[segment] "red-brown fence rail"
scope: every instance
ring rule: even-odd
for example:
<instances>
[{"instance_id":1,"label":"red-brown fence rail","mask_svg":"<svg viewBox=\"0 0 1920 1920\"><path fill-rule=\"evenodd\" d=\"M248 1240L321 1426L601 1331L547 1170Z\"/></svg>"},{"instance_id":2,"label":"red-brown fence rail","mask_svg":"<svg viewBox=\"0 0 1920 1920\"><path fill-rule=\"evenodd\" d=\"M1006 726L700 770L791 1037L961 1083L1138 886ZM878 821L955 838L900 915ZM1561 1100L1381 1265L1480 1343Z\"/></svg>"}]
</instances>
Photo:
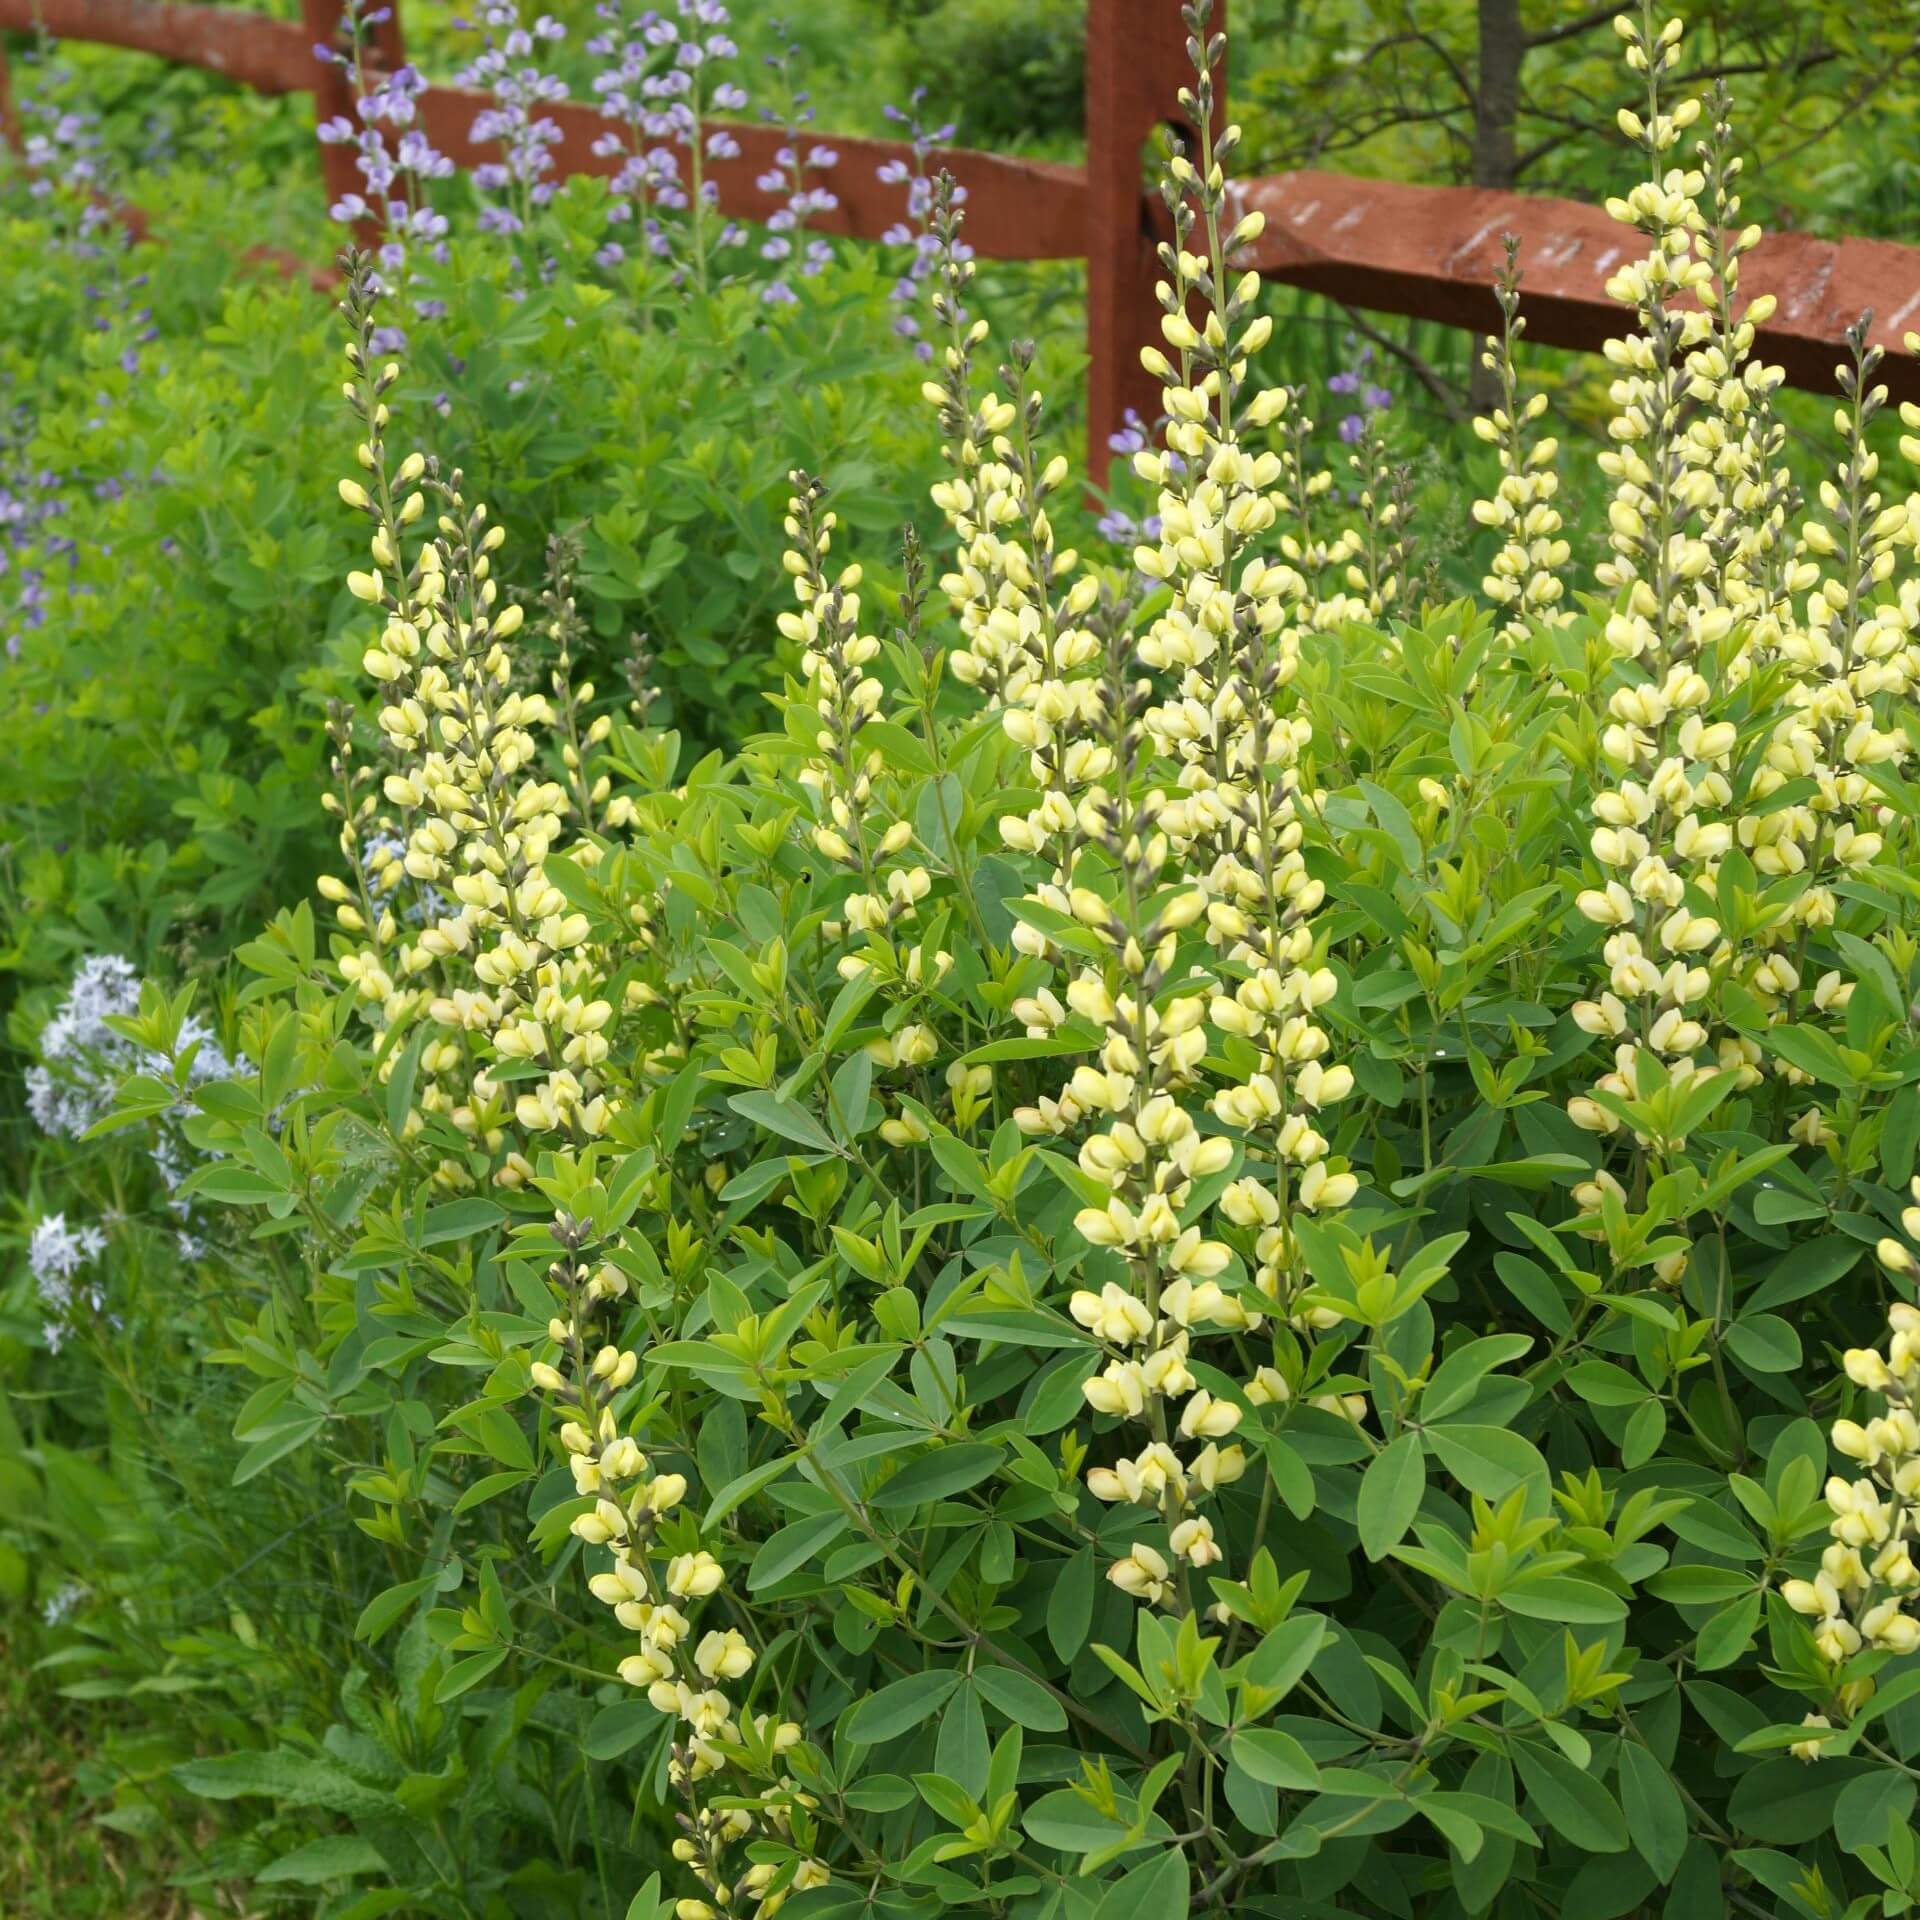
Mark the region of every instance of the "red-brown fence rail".
<instances>
[{"instance_id":1,"label":"red-brown fence rail","mask_svg":"<svg viewBox=\"0 0 1920 1920\"><path fill-rule=\"evenodd\" d=\"M1331 173L1297 172L1247 182L1245 197L1268 221L1246 262L1269 278L1328 294L1356 307L1486 331L1498 320L1493 291L1507 231L1523 236L1528 338L1547 345L1594 350L1621 324L1603 284L1636 247L1636 237L1594 207L1541 196L1363 180ZM1137 356L1158 331L1156 243L1165 213L1143 189L1143 154L1164 126L1181 121L1176 99L1188 66L1177 0L1088 0L1085 168L957 148L935 157L968 190L967 238L981 257L1010 260L1083 259L1087 262L1089 462L1096 478L1105 477L1107 442L1129 406L1150 415L1158 397ZM298 26L230 7L154 0L0 0L0 26L127 48L211 70L265 94L312 92L318 120L353 112L346 75L314 54L338 32L342 0L304 0ZM1920 249L1879 241L1770 234L1745 266L1744 283L1779 299L1758 347L1796 386L1831 391L1842 331L1871 307L1874 339L1888 351L1881 375L1896 398L1920 399L1920 359L1905 350L1905 332L1920 325ZM910 157L899 142L837 136L836 209L812 221L822 231L876 241L901 218L900 192L875 178L881 162ZM706 167L729 216L764 220L780 203L757 184L785 137L767 126L727 123L740 152ZM470 131L487 97L470 89L430 86L419 100L423 126L437 147L465 167L497 156ZM562 129L555 157L559 173L610 173L619 164L590 150L607 125L591 107L566 103L546 110ZM349 147L320 146L320 170L330 202L359 186ZM375 34L378 62L392 68L404 59L399 0L387 0L392 16ZM13 126L0 56L0 116Z\"/></svg>"}]
</instances>

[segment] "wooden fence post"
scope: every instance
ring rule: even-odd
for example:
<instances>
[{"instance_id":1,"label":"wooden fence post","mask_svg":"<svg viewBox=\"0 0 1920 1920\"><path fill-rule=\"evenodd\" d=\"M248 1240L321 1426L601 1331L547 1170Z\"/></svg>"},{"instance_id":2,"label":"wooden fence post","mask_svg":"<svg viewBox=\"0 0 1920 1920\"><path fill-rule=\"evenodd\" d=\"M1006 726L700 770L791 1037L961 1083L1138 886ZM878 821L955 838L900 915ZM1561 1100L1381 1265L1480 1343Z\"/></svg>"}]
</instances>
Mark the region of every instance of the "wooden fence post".
<instances>
[{"instance_id":1,"label":"wooden fence post","mask_svg":"<svg viewBox=\"0 0 1920 1920\"><path fill-rule=\"evenodd\" d=\"M1160 308L1153 288L1161 273L1154 251L1158 235L1146 184L1146 156L1163 126L1177 126L1191 151L1195 134L1178 103L1179 89L1192 81L1180 0L1088 0L1086 54L1088 393L1088 472L1095 485L1103 485L1111 457L1109 442L1130 408L1150 424L1159 411L1159 387L1139 364L1140 348L1159 338ZM1225 70L1216 75L1216 125L1224 125ZM1213 0L1211 31L1224 30L1227 0Z\"/></svg>"},{"instance_id":2,"label":"wooden fence post","mask_svg":"<svg viewBox=\"0 0 1920 1920\"><path fill-rule=\"evenodd\" d=\"M347 72L337 64L323 61L315 54L313 94L316 126L338 117L357 124L354 90ZM322 177L329 207L348 195L359 192L363 186L351 144L319 144ZM301 0L303 26L315 47L339 47L347 0ZM404 41L400 20L400 0L385 0L386 18L372 27L371 40L376 64L390 71L404 64ZM363 247L377 245L382 223L376 215L355 223L356 243Z\"/></svg>"},{"instance_id":3,"label":"wooden fence post","mask_svg":"<svg viewBox=\"0 0 1920 1920\"><path fill-rule=\"evenodd\" d=\"M17 156L24 153L25 142L23 129L18 125L7 53L4 44L0 42L0 143Z\"/></svg>"}]
</instances>

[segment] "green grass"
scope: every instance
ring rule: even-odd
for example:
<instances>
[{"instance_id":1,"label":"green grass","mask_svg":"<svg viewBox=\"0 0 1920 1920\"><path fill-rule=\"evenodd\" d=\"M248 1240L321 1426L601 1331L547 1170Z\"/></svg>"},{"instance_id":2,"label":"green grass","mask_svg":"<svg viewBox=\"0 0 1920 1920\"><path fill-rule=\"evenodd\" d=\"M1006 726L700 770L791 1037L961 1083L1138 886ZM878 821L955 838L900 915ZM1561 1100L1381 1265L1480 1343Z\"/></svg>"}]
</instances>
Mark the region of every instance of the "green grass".
<instances>
[{"instance_id":1,"label":"green grass","mask_svg":"<svg viewBox=\"0 0 1920 1920\"><path fill-rule=\"evenodd\" d=\"M185 1920L249 1911L238 1897L212 1908L194 1903L168 1885L174 1859L193 1842L164 1832L121 1832L99 1822L104 1808L94 1800L98 1748L114 1733L114 1714L100 1702L73 1703L61 1699L46 1677L33 1672L30 1635L22 1636L22 1622L0 1616L0 1913L7 1920Z\"/></svg>"}]
</instances>

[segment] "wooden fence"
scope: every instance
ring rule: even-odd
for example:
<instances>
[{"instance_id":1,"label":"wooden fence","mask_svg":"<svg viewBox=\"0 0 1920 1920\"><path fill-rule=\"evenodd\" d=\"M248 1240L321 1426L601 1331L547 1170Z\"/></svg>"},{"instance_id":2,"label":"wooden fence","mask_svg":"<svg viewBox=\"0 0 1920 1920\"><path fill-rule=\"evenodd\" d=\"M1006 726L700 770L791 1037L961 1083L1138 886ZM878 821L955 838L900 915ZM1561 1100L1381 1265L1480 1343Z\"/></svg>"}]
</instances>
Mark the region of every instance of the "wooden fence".
<instances>
[{"instance_id":1,"label":"wooden fence","mask_svg":"<svg viewBox=\"0 0 1920 1920\"><path fill-rule=\"evenodd\" d=\"M1601 210L1559 199L1471 188L1417 186L1304 170L1247 182L1245 196L1268 220L1246 261L1266 276L1378 312L1419 316L1483 333L1497 322L1493 288L1507 231L1523 236L1528 338L1543 344L1593 350L1621 324L1603 283L1637 242ZM1105 476L1108 438L1130 406L1150 416L1158 393L1139 365L1139 347L1158 336L1155 244L1165 226L1164 209L1143 188L1143 156L1164 125L1179 122L1176 95L1188 72L1178 0L1088 0L1086 84L1087 163L1083 169L958 148L935 156L967 189L967 238L981 257L1009 260L1084 259L1087 263L1089 460L1096 479ZM43 29L56 37L108 44L207 69L264 94L312 93L317 120L353 112L347 75L315 57L315 44L335 42L343 0L303 0L299 25L229 7L156 0L0 0L0 29ZM1920 248L1862 239L1827 241L1791 232L1768 235L1743 267L1745 285L1779 299L1758 346L1796 385L1830 392L1842 331L1871 307L1874 339L1888 350L1882 376L1896 398L1920 399L1920 360L1904 349L1905 332L1920 325ZM881 162L910 157L900 142L835 135L837 208L811 221L821 231L876 241L902 217L900 190L875 178ZM767 125L727 123L740 151L706 169L729 216L763 220L779 203L757 184L785 136ZM468 88L432 86L420 98L421 123L436 146L463 167L495 156L470 130L487 97ZM545 110L562 130L555 157L560 173L610 173L619 163L591 152L606 124L591 106L568 102ZM319 168L329 203L360 186L349 146L319 145ZM399 0L386 0L392 16L376 30L377 63L391 69L405 59ZM0 118L14 128L0 55Z\"/></svg>"}]
</instances>

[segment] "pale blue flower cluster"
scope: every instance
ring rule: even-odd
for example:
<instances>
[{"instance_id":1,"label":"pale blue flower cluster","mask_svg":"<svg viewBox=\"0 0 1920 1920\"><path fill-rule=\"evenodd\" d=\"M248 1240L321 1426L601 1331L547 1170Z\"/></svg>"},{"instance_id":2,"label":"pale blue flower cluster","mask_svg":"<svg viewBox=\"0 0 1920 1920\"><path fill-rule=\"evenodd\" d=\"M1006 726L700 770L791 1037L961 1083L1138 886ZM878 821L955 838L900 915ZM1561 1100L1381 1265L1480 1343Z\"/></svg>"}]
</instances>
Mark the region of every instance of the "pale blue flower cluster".
<instances>
[{"instance_id":1,"label":"pale blue flower cluster","mask_svg":"<svg viewBox=\"0 0 1920 1920\"><path fill-rule=\"evenodd\" d=\"M37 1061L26 1075L29 1114L41 1130L52 1136L79 1139L112 1111L121 1085L130 1074L141 1073L175 1082L184 1067L185 1095L146 1135L147 1150L180 1221L181 1251L190 1257L200 1246L184 1229L191 1210L178 1191L191 1167L193 1155L178 1124L193 1110L186 1096L204 1085L252 1073L253 1067L244 1055L229 1056L205 1021L190 1013L182 1022L171 1057L152 1052L120 1031L114 1022L135 1015L140 1003L141 977L125 957L109 954L88 957L78 967L64 999L40 1032ZM64 1216L52 1216L61 1222L60 1232L49 1237L47 1259L51 1263L65 1233Z\"/></svg>"},{"instance_id":2,"label":"pale blue flower cluster","mask_svg":"<svg viewBox=\"0 0 1920 1920\"><path fill-rule=\"evenodd\" d=\"M798 237L814 215L838 208L838 196L813 178L838 166L839 156L835 150L804 134L815 118L808 92L796 84L801 49L790 43L765 59L775 81L777 104L762 109L763 118L779 127L784 137L773 167L761 173L756 183L763 192L780 197L784 202L769 218L760 256L780 271L761 291L769 305L795 305L798 299L785 275L790 267L806 278L818 274L832 259L831 243L817 237L801 244ZM773 30L784 31L777 20Z\"/></svg>"},{"instance_id":3,"label":"pale blue flower cluster","mask_svg":"<svg viewBox=\"0 0 1920 1920\"><path fill-rule=\"evenodd\" d=\"M469 25L484 37L484 48L461 74L461 83L489 90L494 103L477 115L470 131L475 140L498 144L503 156L473 169L474 184L485 197L478 220L483 230L503 235L523 233L530 210L546 204L557 190L552 149L563 139L560 127L543 109L563 102L569 94L566 83L542 65L541 49L566 39L565 27L547 14L525 21L517 0L483 0Z\"/></svg>"},{"instance_id":4,"label":"pale blue flower cluster","mask_svg":"<svg viewBox=\"0 0 1920 1920\"><path fill-rule=\"evenodd\" d=\"M437 262L446 259L447 218L431 202L428 183L451 176L454 163L434 148L419 125L419 100L427 84L415 68L405 65L390 73L375 70L367 59L372 29L388 17L387 9L365 0L348 0L344 20L347 48L315 47L317 58L346 70L354 91L356 121L337 115L316 129L322 144L353 146L363 190L342 196L330 209L331 217L344 226L372 218L381 222L382 234L377 256L383 282L391 290L405 283L412 249ZM375 344L378 351L397 351L406 344L403 332L390 327ZM416 297L413 308L424 318L439 312L438 302Z\"/></svg>"},{"instance_id":5,"label":"pale blue flower cluster","mask_svg":"<svg viewBox=\"0 0 1920 1920\"><path fill-rule=\"evenodd\" d=\"M726 64L739 56L722 0L677 0L676 9L636 8L627 0L601 0L595 11L603 28L586 44L603 65L592 83L602 116L613 125L594 144L595 155L622 161L611 185L613 220L637 227L639 244L656 257L671 259L676 255L676 225L660 217L664 213L692 214L694 187L682 174L681 148L704 160L736 157L739 145L725 128L709 129L704 150L696 147L706 112L738 113L749 104L745 88L723 75ZM598 255L603 265L618 265L627 253L621 240L609 240ZM700 182L700 218L716 212L717 196L711 182ZM728 222L710 242L716 248L738 244L740 230Z\"/></svg>"},{"instance_id":6,"label":"pale blue flower cluster","mask_svg":"<svg viewBox=\"0 0 1920 1920\"><path fill-rule=\"evenodd\" d=\"M97 1226L70 1227L63 1212L43 1216L32 1232L28 1249L28 1267L35 1281L45 1316L43 1334L50 1352L58 1352L81 1313L101 1314L107 1302L100 1275L87 1273L106 1250L106 1234Z\"/></svg>"},{"instance_id":7,"label":"pale blue flower cluster","mask_svg":"<svg viewBox=\"0 0 1920 1920\"><path fill-rule=\"evenodd\" d=\"M931 128L920 119L927 88L915 88L907 110L887 103L882 110L887 118L904 129L912 150L912 160L892 159L876 169L881 182L906 188L906 217L882 234L882 243L911 248L911 258L891 291L896 310L895 333L916 340L915 355L924 362L932 359L932 346L922 338L918 311L929 279L939 262L942 246L933 226L934 194L931 155L952 140L957 129L953 123ZM956 243L954 253L957 260L970 260L974 251L963 243ZM965 204L967 190L955 184L952 195L954 206Z\"/></svg>"},{"instance_id":8,"label":"pale blue flower cluster","mask_svg":"<svg viewBox=\"0 0 1920 1920\"><path fill-rule=\"evenodd\" d=\"M1338 421L1337 430L1341 441L1350 445L1359 441L1366 429L1370 415L1391 407L1393 393L1370 376L1375 352L1371 344L1359 342L1349 333L1345 343L1354 356L1348 366L1328 379L1326 385L1329 392L1353 400L1354 406Z\"/></svg>"}]
</instances>

